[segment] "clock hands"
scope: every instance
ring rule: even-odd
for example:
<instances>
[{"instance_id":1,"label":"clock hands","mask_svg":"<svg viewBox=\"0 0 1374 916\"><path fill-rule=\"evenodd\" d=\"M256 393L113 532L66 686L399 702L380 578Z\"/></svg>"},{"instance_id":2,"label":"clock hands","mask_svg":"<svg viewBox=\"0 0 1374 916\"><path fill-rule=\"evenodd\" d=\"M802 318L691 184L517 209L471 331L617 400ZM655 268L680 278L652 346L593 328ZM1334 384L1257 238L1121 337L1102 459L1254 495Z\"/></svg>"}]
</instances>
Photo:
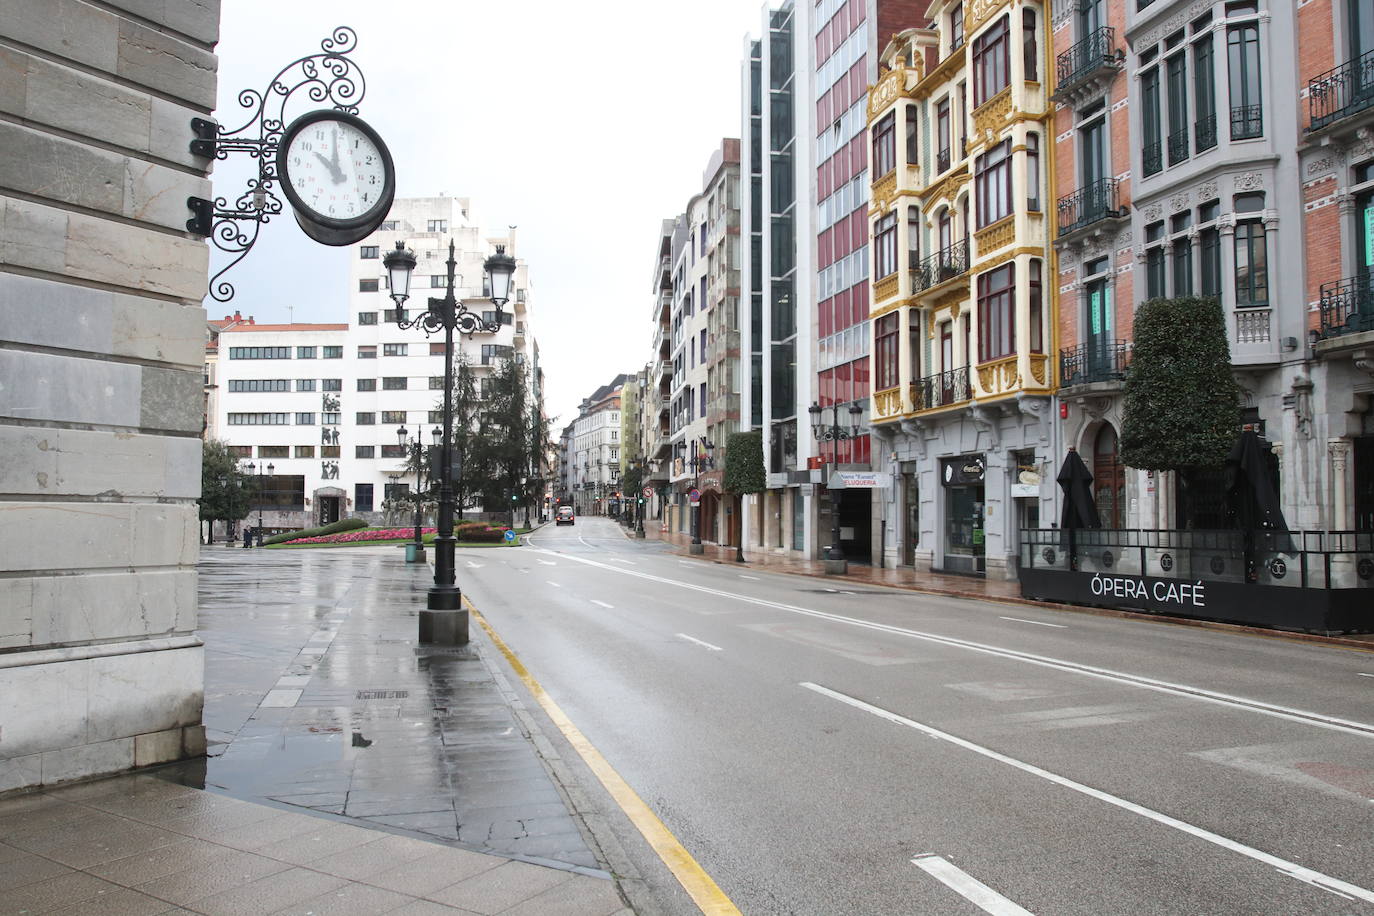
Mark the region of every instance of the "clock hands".
<instances>
[{"instance_id":1,"label":"clock hands","mask_svg":"<svg viewBox=\"0 0 1374 916\"><path fill-rule=\"evenodd\" d=\"M333 143L331 153L331 170L335 184L340 184L346 179L340 167L338 137L338 132L335 128L332 132Z\"/></svg>"},{"instance_id":2,"label":"clock hands","mask_svg":"<svg viewBox=\"0 0 1374 916\"><path fill-rule=\"evenodd\" d=\"M314 154L320 161L330 172L333 183L337 184L342 182L344 179L342 172L339 166L319 152L315 150Z\"/></svg>"}]
</instances>

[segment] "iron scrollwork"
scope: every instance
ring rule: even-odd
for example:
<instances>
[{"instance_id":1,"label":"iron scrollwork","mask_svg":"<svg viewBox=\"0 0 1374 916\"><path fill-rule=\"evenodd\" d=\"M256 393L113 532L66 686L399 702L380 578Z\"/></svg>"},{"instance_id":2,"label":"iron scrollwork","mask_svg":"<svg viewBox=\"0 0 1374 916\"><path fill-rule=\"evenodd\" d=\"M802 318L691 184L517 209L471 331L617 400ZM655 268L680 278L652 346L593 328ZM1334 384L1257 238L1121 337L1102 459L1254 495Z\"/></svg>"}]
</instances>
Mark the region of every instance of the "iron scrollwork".
<instances>
[{"instance_id":1,"label":"iron scrollwork","mask_svg":"<svg viewBox=\"0 0 1374 916\"><path fill-rule=\"evenodd\" d=\"M298 59L280 70L262 93L249 88L238 92L239 106L252 112L244 123L231 129L202 118L193 119L191 126L196 138L189 144L192 154L226 161L231 153L246 153L258 162L257 178L249 178L246 189L234 199L219 196L212 202L193 197L187 202L194 215L186 224L189 232L208 237L215 247L232 257L210 280L209 295L219 303L234 298L234 286L222 277L245 257L257 241L261 227L283 211L282 202L275 192L277 149L286 125L285 106L301 90L316 105L328 104L336 110L356 115L367 86L360 67L346 56L356 49L357 34L348 26L338 26L320 43L321 52Z\"/></svg>"}]
</instances>

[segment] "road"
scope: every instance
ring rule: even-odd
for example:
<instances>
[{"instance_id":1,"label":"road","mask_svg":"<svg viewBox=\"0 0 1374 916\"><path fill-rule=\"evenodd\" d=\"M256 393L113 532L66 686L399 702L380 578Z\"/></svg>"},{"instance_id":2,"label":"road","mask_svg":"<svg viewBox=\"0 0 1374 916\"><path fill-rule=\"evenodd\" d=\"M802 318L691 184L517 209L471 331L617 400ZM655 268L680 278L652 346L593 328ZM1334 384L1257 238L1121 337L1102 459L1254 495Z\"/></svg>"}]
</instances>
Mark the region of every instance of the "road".
<instances>
[{"instance_id":1,"label":"road","mask_svg":"<svg viewBox=\"0 0 1374 916\"><path fill-rule=\"evenodd\" d=\"M521 549L459 551L460 586L531 674L744 914L1309 914L1374 913L1374 655L1281 639L867 587L845 593L842 581L774 574L677 556L657 542L627 541L611 521L584 517L571 527L544 527ZM642 912L698 912L623 817L592 818L643 879Z\"/></svg>"}]
</instances>

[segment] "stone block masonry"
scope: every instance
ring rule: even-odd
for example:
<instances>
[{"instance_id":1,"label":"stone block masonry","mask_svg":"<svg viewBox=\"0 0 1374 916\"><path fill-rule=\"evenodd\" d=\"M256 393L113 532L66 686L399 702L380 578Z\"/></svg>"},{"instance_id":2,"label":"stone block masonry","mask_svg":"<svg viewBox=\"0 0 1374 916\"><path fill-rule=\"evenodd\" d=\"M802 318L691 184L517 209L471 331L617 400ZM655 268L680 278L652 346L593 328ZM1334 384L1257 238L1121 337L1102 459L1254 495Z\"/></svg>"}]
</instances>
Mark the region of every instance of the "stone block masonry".
<instances>
[{"instance_id":1,"label":"stone block masonry","mask_svg":"<svg viewBox=\"0 0 1374 916\"><path fill-rule=\"evenodd\" d=\"M189 154L190 118L211 115L215 102L219 0L0 0L0 227L0 702L0 792L104 774L203 753L203 651L195 634L202 409L202 371L208 254L205 242L185 232L187 196L213 197L206 162Z\"/></svg>"}]
</instances>

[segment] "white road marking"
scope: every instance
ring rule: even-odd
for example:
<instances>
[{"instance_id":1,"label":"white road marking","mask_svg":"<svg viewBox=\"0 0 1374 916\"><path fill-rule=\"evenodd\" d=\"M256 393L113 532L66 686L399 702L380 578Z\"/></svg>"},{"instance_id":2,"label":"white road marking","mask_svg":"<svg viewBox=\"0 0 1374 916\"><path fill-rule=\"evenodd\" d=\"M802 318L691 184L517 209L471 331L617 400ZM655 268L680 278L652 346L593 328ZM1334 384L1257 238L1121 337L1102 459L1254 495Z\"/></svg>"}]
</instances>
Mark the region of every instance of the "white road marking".
<instances>
[{"instance_id":1,"label":"white road marking","mask_svg":"<svg viewBox=\"0 0 1374 916\"><path fill-rule=\"evenodd\" d=\"M476 569L483 568L484 564L478 564L472 561L473 560L468 560L467 563L468 568Z\"/></svg>"},{"instance_id":2,"label":"white road marking","mask_svg":"<svg viewBox=\"0 0 1374 916\"><path fill-rule=\"evenodd\" d=\"M624 558L616 557L609 558L612 562L616 562L631 565L637 565L635 562Z\"/></svg>"},{"instance_id":3,"label":"white road marking","mask_svg":"<svg viewBox=\"0 0 1374 916\"><path fill-rule=\"evenodd\" d=\"M678 633L674 636L704 647L712 651L723 651L722 647L711 644L682 633Z\"/></svg>"},{"instance_id":4,"label":"white road marking","mask_svg":"<svg viewBox=\"0 0 1374 916\"><path fill-rule=\"evenodd\" d=\"M1365 677L1374 678L1374 673L1358 673L1358 676Z\"/></svg>"},{"instance_id":5,"label":"white road marking","mask_svg":"<svg viewBox=\"0 0 1374 916\"><path fill-rule=\"evenodd\" d=\"M609 609L613 609L613 605L607 603L599 600L594 599L590 599L592 604L596 604L604 608Z\"/></svg>"},{"instance_id":6,"label":"white road marking","mask_svg":"<svg viewBox=\"0 0 1374 916\"><path fill-rule=\"evenodd\" d=\"M999 619L1048 627L1061 628L1067 628L1067 625L1062 625L1012 617L999 616Z\"/></svg>"},{"instance_id":7,"label":"white road marking","mask_svg":"<svg viewBox=\"0 0 1374 916\"><path fill-rule=\"evenodd\" d=\"M303 692L301 689L273 689L268 691L259 707L274 708L287 708L295 706Z\"/></svg>"},{"instance_id":8,"label":"white road marking","mask_svg":"<svg viewBox=\"0 0 1374 916\"><path fill-rule=\"evenodd\" d=\"M595 547L591 544L583 537L579 535L578 540L586 546L592 549L600 549Z\"/></svg>"},{"instance_id":9,"label":"white road marking","mask_svg":"<svg viewBox=\"0 0 1374 916\"><path fill-rule=\"evenodd\" d=\"M540 559L538 562L544 565L555 566L558 564L554 561Z\"/></svg>"},{"instance_id":10,"label":"white road marking","mask_svg":"<svg viewBox=\"0 0 1374 916\"><path fill-rule=\"evenodd\" d=\"M1374 891L1341 880L1305 867L1103 791L1096 789L900 715L810 682L802 682L800 686L897 724L904 725L924 734L1041 778L1060 786L1112 805L1272 867L1284 874L1326 890L1374 903Z\"/></svg>"},{"instance_id":11,"label":"white road marking","mask_svg":"<svg viewBox=\"0 0 1374 916\"><path fill-rule=\"evenodd\" d=\"M961 895L984 911L995 916L1034 916L1030 912L990 888L938 855L928 854L911 859L912 863Z\"/></svg>"},{"instance_id":12,"label":"white road marking","mask_svg":"<svg viewBox=\"0 0 1374 916\"><path fill-rule=\"evenodd\" d=\"M558 583L550 580L546 580L547 584L554 587L560 587L562 586Z\"/></svg>"},{"instance_id":13,"label":"white road marking","mask_svg":"<svg viewBox=\"0 0 1374 916\"><path fill-rule=\"evenodd\" d=\"M759 581L759 577L742 574L739 574L739 578L749 580Z\"/></svg>"},{"instance_id":14,"label":"white road marking","mask_svg":"<svg viewBox=\"0 0 1374 916\"><path fill-rule=\"evenodd\" d=\"M308 685L312 677L308 675L286 675L278 679L275 686L279 688L291 688L304 687Z\"/></svg>"},{"instance_id":15,"label":"white road marking","mask_svg":"<svg viewBox=\"0 0 1374 916\"><path fill-rule=\"evenodd\" d=\"M567 555L567 559L613 572L746 603L862 628L922 640L1037 666L1125 684L1143 689L1254 712L1289 721L1368 738L1374 737L1374 724L1345 719L1213 691L1184 684L1177 684L1147 677L921 631L903 628L753 597L637 571L633 571L577 556Z\"/></svg>"}]
</instances>

